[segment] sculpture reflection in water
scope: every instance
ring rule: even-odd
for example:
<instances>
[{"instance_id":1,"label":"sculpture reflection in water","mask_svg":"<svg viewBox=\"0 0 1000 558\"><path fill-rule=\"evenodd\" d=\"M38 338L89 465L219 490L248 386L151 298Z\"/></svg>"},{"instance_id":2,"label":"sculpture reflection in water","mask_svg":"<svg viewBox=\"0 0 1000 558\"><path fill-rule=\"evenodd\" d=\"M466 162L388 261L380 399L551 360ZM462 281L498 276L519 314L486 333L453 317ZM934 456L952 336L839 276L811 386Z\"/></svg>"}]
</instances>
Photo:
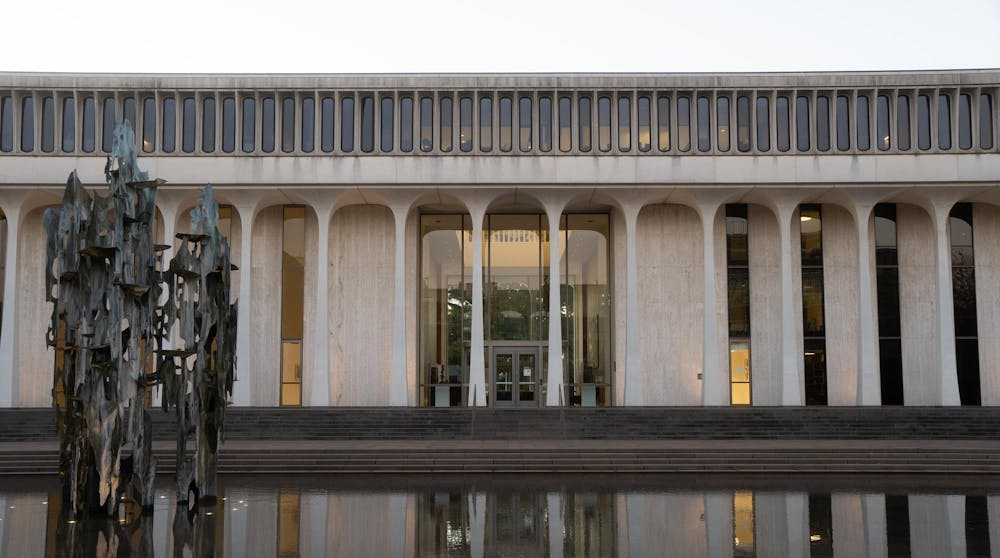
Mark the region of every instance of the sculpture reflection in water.
<instances>
[{"instance_id":1,"label":"sculpture reflection in water","mask_svg":"<svg viewBox=\"0 0 1000 558\"><path fill-rule=\"evenodd\" d=\"M60 445L60 476L63 482L70 528L87 513L117 517L120 503L128 499L144 510L152 510L156 460L152 453L152 421L146 408L152 386L163 384L163 410L177 409L177 501L214 497L217 455L227 399L232 390L236 329L236 304L230 305L230 250L227 239L218 233L218 207L208 186L192 218L193 234L179 236L182 245L166 270L159 268L159 253L170 246L152 244L157 188L165 181L152 179L138 168L134 132L129 125L120 123L115 127L112 151L105 167L108 197L86 191L75 171L69 177L61 206L47 210L43 218L47 236L46 297L54 305L47 340L56 350L53 391ZM175 322L179 327L180 347L167 348ZM190 435L195 435L194 457L189 459L185 446Z\"/></svg>"}]
</instances>

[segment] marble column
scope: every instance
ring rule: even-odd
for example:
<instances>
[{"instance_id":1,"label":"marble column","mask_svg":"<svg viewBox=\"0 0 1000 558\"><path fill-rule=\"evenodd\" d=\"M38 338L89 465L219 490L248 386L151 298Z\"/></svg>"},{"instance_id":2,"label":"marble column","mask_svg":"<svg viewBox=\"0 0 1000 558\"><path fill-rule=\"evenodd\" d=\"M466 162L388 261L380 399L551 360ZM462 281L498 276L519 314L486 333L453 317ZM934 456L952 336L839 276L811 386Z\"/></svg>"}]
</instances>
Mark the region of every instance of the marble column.
<instances>
[{"instance_id":1,"label":"marble column","mask_svg":"<svg viewBox=\"0 0 1000 558\"><path fill-rule=\"evenodd\" d=\"M470 211L472 226L473 259L472 266L472 309L470 369L468 406L486 406L486 400L485 355L483 289L483 250L482 241L485 210Z\"/></svg>"},{"instance_id":2,"label":"marble column","mask_svg":"<svg viewBox=\"0 0 1000 558\"><path fill-rule=\"evenodd\" d=\"M858 330L857 405L881 405L880 380L880 372L878 367L876 322L877 316L873 299L874 288L871 256L873 249L870 233L870 222L873 206L855 207L854 213L858 234Z\"/></svg>"},{"instance_id":3,"label":"marble column","mask_svg":"<svg viewBox=\"0 0 1000 558\"><path fill-rule=\"evenodd\" d=\"M0 407L7 408L14 406L15 401L14 376L16 359L17 337L18 330L16 325L17 303L18 298L16 285L20 208L10 208L9 212L5 213L7 222L5 256L3 310L2 323L0 323Z\"/></svg>"},{"instance_id":4,"label":"marble column","mask_svg":"<svg viewBox=\"0 0 1000 558\"><path fill-rule=\"evenodd\" d=\"M406 326L406 301L405 292L406 284L405 271L406 223L410 205L392 206L395 224L394 292L393 309L392 354L390 380L390 406L404 406L408 405L407 388L407 361Z\"/></svg>"},{"instance_id":5,"label":"marble column","mask_svg":"<svg viewBox=\"0 0 1000 558\"><path fill-rule=\"evenodd\" d=\"M308 398L308 405L317 407L328 406L330 402L330 388L329 341L330 337L329 320L329 255L330 222L334 209L332 205L314 206L317 217L317 283L314 321L314 364L311 374Z\"/></svg>"},{"instance_id":6,"label":"marble column","mask_svg":"<svg viewBox=\"0 0 1000 558\"><path fill-rule=\"evenodd\" d=\"M623 208L626 231L626 333L625 386L625 406L640 406L643 402L642 392L643 386L643 380L641 366L641 350L639 334L638 269L637 244L637 221L641 206Z\"/></svg>"},{"instance_id":7,"label":"marble column","mask_svg":"<svg viewBox=\"0 0 1000 558\"><path fill-rule=\"evenodd\" d=\"M251 290L252 264L252 232L254 217L254 207L238 206L237 211L239 215L241 224L240 280L239 284L236 353L236 379L233 388L233 401L235 405L242 406L251 405L251 379L253 371L253 364L251 356L252 335L251 312L252 297Z\"/></svg>"},{"instance_id":8,"label":"marble column","mask_svg":"<svg viewBox=\"0 0 1000 558\"><path fill-rule=\"evenodd\" d=\"M793 242L793 233L798 229L792 227L792 220L797 214L797 205L782 205L777 208L776 213L779 223L781 294L781 321L782 405L787 406L804 405L803 381L799 363L803 356L799 348L799 335L796 323L802 319L796 312L794 296L802 294L793 287L792 248L799 246L799 241Z\"/></svg>"},{"instance_id":9,"label":"marble column","mask_svg":"<svg viewBox=\"0 0 1000 558\"><path fill-rule=\"evenodd\" d=\"M548 530L549 558L562 558L564 554L564 529L563 502L563 494L555 492L551 492L546 495L547 501Z\"/></svg>"},{"instance_id":10,"label":"marble column","mask_svg":"<svg viewBox=\"0 0 1000 558\"><path fill-rule=\"evenodd\" d=\"M546 406L552 407L564 405L563 362L562 348L563 344L562 333L560 251L560 231L559 227L562 210L562 205L558 207L546 207L549 225L549 299L548 358L546 390Z\"/></svg>"},{"instance_id":11,"label":"marble column","mask_svg":"<svg viewBox=\"0 0 1000 558\"><path fill-rule=\"evenodd\" d=\"M933 221L936 238L936 295L938 310L938 322L936 330L938 340L940 405L960 405L960 400L957 375L951 257L951 250L949 228L949 216L951 204L935 204L930 212Z\"/></svg>"},{"instance_id":12,"label":"marble column","mask_svg":"<svg viewBox=\"0 0 1000 558\"><path fill-rule=\"evenodd\" d=\"M719 356L719 335L717 317L717 305L715 257L715 216L720 206L714 204L699 209L703 226L704 276L702 370L702 404L706 406L720 406L729 404L729 393L725 376Z\"/></svg>"}]
</instances>

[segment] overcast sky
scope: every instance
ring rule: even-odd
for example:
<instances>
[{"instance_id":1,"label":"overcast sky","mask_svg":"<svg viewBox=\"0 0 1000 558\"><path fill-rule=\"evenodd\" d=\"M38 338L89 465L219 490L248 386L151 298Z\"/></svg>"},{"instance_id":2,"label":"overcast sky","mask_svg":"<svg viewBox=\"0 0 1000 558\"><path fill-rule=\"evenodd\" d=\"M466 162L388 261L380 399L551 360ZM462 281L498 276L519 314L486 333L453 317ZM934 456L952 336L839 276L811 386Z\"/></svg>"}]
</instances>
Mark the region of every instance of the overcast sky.
<instances>
[{"instance_id":1,"label":"overcast sky","mask_svg":"<svg viewBox=\"0 0 1000 558\"><path fill-rule=\"evenodd\" d=\"M1000 0L652 0L630 1L505 0L490 2L451 0L342 2L305 0L166 0L155 2L144 0L0 0L4 31L0 38L0 70L91 72L265 72L269 73L388 72L663 72L886 70L1000 67Z\"/></svg>"}]
</instances>

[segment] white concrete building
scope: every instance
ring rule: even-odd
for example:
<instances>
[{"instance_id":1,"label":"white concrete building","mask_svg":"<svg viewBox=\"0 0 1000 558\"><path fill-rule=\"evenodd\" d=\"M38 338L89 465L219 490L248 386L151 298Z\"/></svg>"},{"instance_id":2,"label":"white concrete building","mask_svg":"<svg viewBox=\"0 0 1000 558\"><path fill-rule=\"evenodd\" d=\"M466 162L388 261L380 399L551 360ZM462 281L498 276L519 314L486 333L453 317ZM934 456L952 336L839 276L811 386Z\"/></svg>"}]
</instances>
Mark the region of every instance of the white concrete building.
<instances>
[{"instance_id":1,"label":"white concrete building","mask_svg":"<svg viewBox=\"0 0 1000 558\"><path fill-rule=\"evenodd\" d=\"M0 73L0 193L3 301L0 329L0 407L50 406L54 352L43 344L50 310L44 301L42 210L58 202L67 175L75 167L86 184L100 186L113 123L122 117L135 124L142 168L170 183L159 190L159 237L167 240L188 227L187 212L204 183L214 184L232 243L240 305L236 405L385 406L731 405L1000 404L1000 155L997 110L1000 70L926 72L779 74L333 75L97 75Z\"/></svg>"}]
</instances>

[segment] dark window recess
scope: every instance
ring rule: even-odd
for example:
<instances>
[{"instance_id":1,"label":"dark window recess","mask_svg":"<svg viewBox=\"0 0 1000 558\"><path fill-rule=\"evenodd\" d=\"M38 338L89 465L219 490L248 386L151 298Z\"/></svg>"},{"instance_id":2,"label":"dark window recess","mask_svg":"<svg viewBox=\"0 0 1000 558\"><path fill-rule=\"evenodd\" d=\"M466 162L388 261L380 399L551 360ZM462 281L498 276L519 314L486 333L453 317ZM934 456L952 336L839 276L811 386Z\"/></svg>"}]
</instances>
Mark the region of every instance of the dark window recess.
<instances>
[{"instance_id":1,"label":"dark window recess","mask_svg":"<svg viewBox=\"0 0 1000 558\"><path fill-rule=\"evenodd\" d=\"M618 98L618 145L619 151L626 152L631 151L631 101L629 97L622 96Z\"/></svg>"},{"instance_id":2,"label":"dark window recess","mask_svg":"<svg viewBox=\"0 0 1000 558\"><path fill-rule=\"evenodd\" d=\"M991 556L991 545L989 523L988 497L984 495L976 495L970 494L965 496L965 536L967 557L982 557ZM1000 541L993 541L994 544L1000 544Z\"/></svg>"},{"instance_id":3,"label":"dark window recess","mask_svg":"<svg viewBox=\"0 0 1000 558\"><path fill-rule=\"evenodd\" d=\"M824 289L822 239L821 206L803 204L800 208L801 270L804 348L804 369L805 401L807 405L827 405L827 391L825 345Z\"/></svg>"},{"instance_id":4,"label":"dark window recess","mask_svg":"<svg viewBox=\"0 0 1000 558\"><path fill-rule=\"evenodd\" d=\"M711 148L711 128L710 99L704 95L697 98L697 147L700 152L708 152Z\"/></svg>"},{"instance_id":5,"label":"dark window recess","mask_svg":"<svg viewBox=\"0 0 1000 558\"><path fill-rule=\"evenodd\" d=\"M502 152L509 152L512 150L513 140L512 124L513 120L512 111L513 100L509 97L501 97L499 100L499 147Z\"/></svg>"},{"instance_id":6,"label":"dark window recess","mask_svg":"<svg viewBox=\"0 0 1000 558\"><path fill-rule=\"evenodd\" d=\"M51 95L42 98L41 135L41 150L48 153L55 150L55 112L54 99Z\"/></svg>"},{"instance_id":7,"label":"dark window recess","mask_svg":"<svg viewBox=\"0 0 1000 558\"><path fill-rule=\"evenodd\" d=\"M400 110L399 133L399 147L401 152L411 152L413 148L414 101L413 97L402 97L399 101Z\"/></svg>"},{"instance_id":8,"label":"dark window recess","mask_svg":"<svg viewBox=\"0 0 1000 558\"><path fill-rule=\"evenodd\" d=\"M776 136L777 150L781 152L787 152L790 148L790 101L788 97L784 96L778 96L776 100Z\"/></svg>"},{"instance_id":9,"label":"dark window recess","mask_svg":"<svg viewBox=\"0 0 1000 558\"><path fill-rule=\"evenodd\" d=\"M818 96L816 100L816 146L818 151L825 152L830 150L830 102L829 97L823 96Z\"/></svg>"},{"instance_id":10,"label":"dark window recess","mask_svg":"<svg viewBox=\"0 0 1000 558\"><path fill-rule=\"evenodd\" d=\"M659 150L664 152L669 150L671 145L671 97L657 97L657 131L658 141L657 146Z\"/></svg>"},{"instance_id":11,"label":"dark window recess","mask_svg":"<svg viewBox=\"0 0 1000 558\"><path fill-rule=\"evenodd\" d=\"M262 99L261 108L261 150L268 153L273 152L275 147L276 117L276 103L274 97L266 97Z\"/></svg>"},{"instance_id":12,"label":"dark window recess","mask_svg":"<svg viewBox=\"0 0 1000 558\"><path fill-rule=\"evenodd\" d=\"M485 152L490 152L493 148L493 113L492 98L483 96L479 100L479 143L480 151Z\"/></svg>"},{"instance_id":13,"label":"dark window recess","mask_svg":"<svg viewBox=\"0 0 1000 558\"><path fill-rule=\"evenodd\" d=\"M551 151L552 147L552 97L542 96L538 98L538 146L540 151L545 152Z\"/></svg>"},{"instance_id":14,"label":"dark window recess","mask_svg":"<svg viewBox=\"0 0 1000 558\"><path fill-rule=\"evenodd\" d=\"M117 117L115 100L112 98L105 98L103 102L102 135L102 151L106 153L111 153L114 134L114 128Z\"/></svg>"},{"instance_id":15,"label":"dark window recess","mask_svg":"<svg viewBox=\"0 0 1000 558\"><path fill-rule=\"evenodd\" d=\"M717 97L716 106L716 114L718 149L723 152L729 152L731 140L730 137L730 106L729 97Z\"/></svg>"},{"instance_id":16,"label":"dark window recess","mask_svg":"<svg viewBox=\"0 0 1000 558\"><path fill-rule=\"evenodd\" d=\"M11 96L5 96L0 99L0 151L9 152L13 150L14 136L14 116L13 101Z\"/></svg>"},{"instance_id":17,"label":"dark window recess","mask_svg":"<svg viewBox=\"0 0 1000 558\"><path fill-rule=\"evenodd\" d=\"M921 151L930 149L932 144L931 137L930 97L926 95L919 95L917 107L917 123L918 147Z\"/></svg>"},{"instance_id":18,"label":"dark window recess","mask_svg":"<svg viewBox=\"0 0 1000 558\"><path fill-rule=\"evenodd\" d=\"M750 98L746 96L739 96L737 100L737 149L742 152L748 152L751 148L751 117Z\"/></svg>"},{"instance_id":19,"label":"dark window recess","mask_svg":"<svg viewBox=\"0 0 1000 558\"><path fill-rule=\"evenodd\" d=\"M242 98L241 144L242 143L242 152L250 153L255 150L256 122L256 107L255 98Z\"/></svg>"},{"instance_id":20,"label":"dark window recess","mask_svg":"<svg viewBox=\"0 0 1000 558\"><path fill-rule=\"evenodd\" d=\"M224 97L222 107L222 150L226 153L231 153L235 151L236 147L236 101L234 97Z\"/></svg>"},{"instance_id":21,"label":"dark window recess","mask_svg":"<svg viewBox=\"0 0 1000 558\"><path fill-rule=\"evenodd\" d=\"M35 141L34 126L34 107L33 98L29 96L22 99L21 116L21 136L20 147L22 152L30 152L34 150ZM107 148L110 152L110 141Z\"/></svg>"},{"instance_id":22,"label":"dark window recess","mask_svg":"<svg viewBox=\"0 0 1000 558\"><path fill-rule=\"evenodd\" d=\"M897 145L899 150L906 151L911 150L911 126L910 103L909 95L899 95L897 98Z\"/></svg>"},{"instance_id":23,"label":"dark window recess","mask_svg":"<svg viewBox=\"0 0 1000 558\"><path fill-rule=\"evenodd\" d=\"M162 150L166 153L171 153L175 151L176 147L176 100L172 97L167 97L163 99L162 108ZM85 139L86 137L86 111L85 113Z\"/></svg>"},{"instance_id":24,"label":"dark window recess","mask_svg":"<svg viewBox=\"0 0 1000 558\"><path fill-rule=\"evenodd\" d=\"M800 95L796 97L795 115L796 125L796 147L799 152L809 151L811 143L810 134L809 116L810 110L808 97Z\"/></svg>"},{"instance_id":25,"label":"dark window recess","mask_svg":"<svg viewBox=\"0 0 1000 558\"><path fill-rule=\"evenodd\" d=\"M679 151L686 152L690 150L691 144L691 110L689 97L678 97L677 102L677 147Z\"/></svg>"},{"instance_id":26,"label":"dark window recess","mask_svg":"<svg viewBox=\"0 0 1000 558\"><path fill-rule=\"evenodd\" d=\"M942 150L948 150L952 148L951 116L950 107L950 96L946 94L940 94L938 97L937 117L938 148Z\"/></svg>"},{"instance_id":27,"label":"dark window recess","mask_svg":"<svg viewBox=\"0 0 1000 558\"><path fill-rule=\"evenodd\" d=\"M611 101L609 97L600 97L598 100L598 149L603 152L611 151Z\"/></svg>"},{"instance_id":28,"label":"dark window recess","mask_svg":"<svg viewBox=\"0 0 1000 558\"><path fill-rule=\"evenodd\" d=\"M910 526L908 498L905 494L885 494L886 544L887 556L894 557L906 557L911 556L910 535Z\"/></svg>"},{"instance_id":29,"label":"dark window recess","mask_svg":"<svg viewBox=\"0 0 1000 558\"><path fill-rule=\"evenodd\" d=\"M196 103L193 97L183 98L182 107L182 150L187 153L194 152L196 143Z\"/></svg>"},{"instance_id":30,"label":"dark window recess","mask_svg":"<svg viewBox=\"0 0 1000 558\"><path fill-rule=\"evenodd\" d=\"M123 119L132 129L134 133L137 130L136 125L137 120L136 117L136 102L134 97L126 97L123 101Z\"/></svg>"},{"instance_id":31,"label":"dark window recess","mask_svg":"<svg viewBox=\"0 0 1000 558\"><path fill-rule=\"evenodd\" d=\"M904 400L899 293L899 277L897 243L896 204L877 204L874 209L875 251L876 263L876 297L879 343L881 398L882 405L904 405Z\"/></svg>"},{"instance_id":32,"label":"dark window recess","mask_svg":"<svg viewBox=\"0 0 1000 558\"><path fill-rule=\"evenodd\" d=\"M295 98L290 96L281 98L281 150L286 153L294 151L295 121Z\"/></svg>"},{"instance_id":33,"label":"dark window recess","mask_svg":"<svg viewBox=\"0 0 1000 558\"><path fill-rule=\"evenodd\" d=\"M759 151L766 152L770 150L770 120L769 99L766 97L758 97L756 101L756 134L757 148Z\"/></svg>"},{"instance_id":34,"label":"dark window recess","mask_svg":"<svg viewBox=\"0 0 1000 558\"><path fill-rule=\"evenodd\" d=\"M870 150L870 105L868 96L862 95L858 95L857 100L856 126L857 132L857 147L859 151L866 151Z\"/></svg>"},{"instance_id":35,"label":"dark window recess","mask_svg":"<svg viewBox=\"0 0 1000 558\"><path fill-rule=\"evenodd\" d=\"M379 124L380 132L380 151L386 153L392 152L394 147L394 100L389 97L383 97L380 101L380 120Z\"/></svg>"},{"instance_id":36,"label":"dark window recess","mask_svg":"<svg viewBox=\"0 0 1000 558\"><path fill-rule=\"evenodd\" d=\"M216 140L216 107L214 98L205 98L203 101L202 124L202 148L203 152L208 153L214 152Z\"/></svg>"},{"instance_id":37,"label":"dark window recess","mask_svg":"<svg viewBox=\"0 0 1000 558\"><path fill-rule=\"evenodd\" d=\"M315 99L312 97L304 97L301 102L301 130L300 147L301 151L308 153L314 151L316 130L315 127L316 122Z\"/></svg>"},{"instance_id":38,"label":"dark window recess","mask_svg":"<svg viewBox=\"0 0 1000 558\"><path fill-rule=\"evenodd\" d=\"M453 148L453 100L449 97L442 97L440 100L440 120L439 124L440 132L440 150L443 152L450 152Z\"/></svg>"},{"instance_id":39,"label":"dark window recess","mask_svg":"<svg viewBox=\"0 0 1000 558\"><path fill-rule=\"evenodd\" d=\"M334 148L335 126L336 118L335 114L336 110L336 105L334 97L324 97L321 102L321 150L327 153L332 152Z\"/></svg>"},{"instance_id":40,"label":"dark window recess","mask_svg":"<svg viewBox=\"0 0 1000 558\"><path fill-rule=\"evenodd\" d=\"M343 97L341 100L341 125L340 146L342 152L351 152L354 150L355 122L355 103L353 97Z\"/></svg>"},{"instance_id":41,"label":"dark window recess","mask_svg":"<svg viewBox=\"0 0 1000 558\"><path fill-rule=\"evenodd\" d=\"M993 149L993 134L992 97L988 94L981 94L979 105L979 122L980 148L985 149Z\"/></svg>"},{"instance_id":42,"label":"dark window recess","mask_svg":"<svg viewBox=\"0 0 1000 558\"><path fill-rule=\"evenodd\" d=\"M958 132L959 138L959 148L964 150L971 149L973 145L972 130L971 103L971 96L968 94L963 94L959 96L959 109L958 122L959 128Z\"/></svg>"},{"instance_id":43,"label":"dark window recess","mask_svg":"<svg viewBox=\"0 0 1000 558\"><path fill-rule=\"evenodd\" d=\"M459 147L461 152L471 152L473 148L473 101L471 97L461 97L459 101Z\"/></svg>"},{"instance_id":44,"label":"dark window recess","mask_svg":"<svg viewBox=\"0 0 1000 558\"><path fill-rule=\"evenodd\" d=\"M881 152L889 149L891 145L890 126L889 97L884 95L879 95L876 100L877 105L876 108L876 130L877 134L876 141L876 145Z\"/></svg>"},{"instance_id":45,"label":"dark window recess","mask_svg":"<svg viewBox=\"0 0 1000 558\"><path fill-rule=\"evenodd\" d=\"M157 121L155 97L145 97L143 100L142 123L143 121L142 140L142 145L143 151L149 153L155 151L156 147L156 129Z\"/></svg>"},{"instance_id":46,"label":"dark window recess","mask_svg":"<svg viewBox=\"0 0 1000 558\"><path fill-rule=\"evenodd\" d=\"M560 97L558 102L559 134L559 149L563 152L569 152L572 148L572 99L568 97Z\"/></svg>"},{"instance_id":47,"label":"dark window recess","mask_svg":"<svg viewBox=\"0 0 1000 558\"><path fill-rule=\"evenodd\" d=\"M958 203L952 208L949 221L951 244L952 280L957 369L961 405L981 405L981 399L976 301L973 214L973 206L969 203Z\"/></svg>"},{"instance_id":48,"label":"dark window recess","mask_svg":"<svg viewBox=\"0 0 1000 558\"><path fill-rule=\"evenodd\" d=\"M579 128L578 147L581 152L589 152L592 148L592 139L593 135L592 124L592 102L590 97L580 97L578 103L578 114Z\"/></svg>"},{"instance_id":49,"label":"dark window recess","mask_svg":"<svg viewBox=\"0 0 1000 558\"><path fill-rule=\"evenodd\" d=\"M374 151L375 131L375 105L373 96L364 96L361 100L361 151L368 153Z\"/></svg>"},{"instance_id":50,"label":"dark window recess","mask_svg":"<svg viewBox=\"0 0 1000 558\"><path fill-rule=\"evenodd\" d=\"M61 147L63 152L74 152L76 144L76 126L75 101L71 96L63 99L62 126L62 136Z\"/></svg>"},{"instance_id":51,"label":"dark window recess","mask_svg":"<svg viewBox=\"0 0 1000 558\"><path fill-rule=\"evenodd\" d=\"M833 543L832 508L832 497L830 493L811 493L808 497L808 505L810 558L834 558Z\"/></svg>"},{"instance_id":52,"label":"dark window recess","mask_svg":"<svg viewBox=\"0 0 1000 558\"><path fill-rule=\"evenodd\" d=\"M836 106L836 121L837 149L840 151L846 151L850 149L851 145L850 122L850 102L847 96L841 95L837 97Z\"/></svg>"},{"instance_id":53,"label":"dark window recess","mask_svg":"<svg viewBox=\"0 0 1000 558\"><path fill-rule=\"evenodd\" d=\"M433 98L429 97L422 97L420 101L420 150L427 153L433 149Z\"/></svg>"},{"instance_id":54,"label":"dark window recess","mask_svg":"<svg viewBox=\"0 0 1000 558\"><path fill-rule=\"evenodd\" d=\"M520 150L526 152L532 150L532 100L528 97L520 97L519 102L518 114L519 126L519 146Z\"/></svg>"}]
</instances>

